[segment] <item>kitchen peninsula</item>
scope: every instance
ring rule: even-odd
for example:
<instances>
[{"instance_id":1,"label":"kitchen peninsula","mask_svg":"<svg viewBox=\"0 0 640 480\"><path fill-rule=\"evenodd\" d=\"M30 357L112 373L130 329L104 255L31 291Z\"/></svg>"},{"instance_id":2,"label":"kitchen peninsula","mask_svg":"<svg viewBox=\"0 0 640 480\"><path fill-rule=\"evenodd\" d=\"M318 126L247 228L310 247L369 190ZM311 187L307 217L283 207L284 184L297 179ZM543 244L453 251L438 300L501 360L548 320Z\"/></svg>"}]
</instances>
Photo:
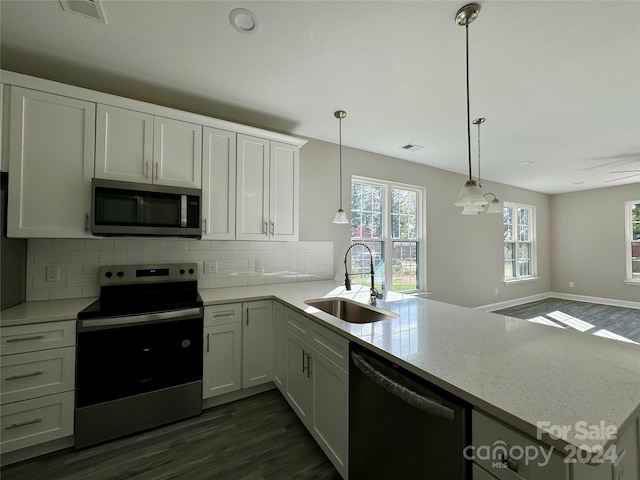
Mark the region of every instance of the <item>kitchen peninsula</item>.
<instances>
[{"instance_id":1,"label":"kitchen peninsula","mask_svg":"<svg viewBox=\"0 0 640 480\"><path fill-rule=\"evenodd\" d=\"M640 410L640 349L635 345L540 325L526 321L388 291L375 308L395 313L398 317L367 324L348 323L307 305L305 300L331 296L350 298L367 304L369 289L347 291L333 280L274 285L200 290L205 306L262 300L274 300L350 341L357 343L466 401L479 411L514 429L565 456L573 454L578 461L572 478L613 478L598 473L611 470L611 465L590 466L585 461L601 448L605 450L626 434L632 449L626 452L626 469L637 473L638 417ZM44 322L47 303L51 305L46 316L52 320L74 319L78 304L70 302L29 302L3 312L1 327ZM582 438L578 429L570 428L559 438L540 433L546 428L554 434L553 427L582 425L596 426L604 425L620 434L616 438L597 435Z\"/></svg>"}]
</instances>

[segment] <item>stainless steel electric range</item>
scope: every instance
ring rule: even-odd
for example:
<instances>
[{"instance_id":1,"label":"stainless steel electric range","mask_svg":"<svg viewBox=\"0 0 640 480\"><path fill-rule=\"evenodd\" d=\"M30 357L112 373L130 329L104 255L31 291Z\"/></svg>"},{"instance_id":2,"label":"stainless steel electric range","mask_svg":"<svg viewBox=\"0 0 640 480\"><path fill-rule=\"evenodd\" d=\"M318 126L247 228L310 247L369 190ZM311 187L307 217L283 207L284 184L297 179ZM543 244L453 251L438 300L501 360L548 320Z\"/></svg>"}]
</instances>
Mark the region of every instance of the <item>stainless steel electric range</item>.
<instances>
[{"instance_id":1,"label":"stainless steel electric range","mask_svg":"<svg viewBox=\"0 0 640 480\"><path fill-rule=\"evenodd\" d=\"M132 433L200 414L202 394L202 375L203 303L197 289L197 263L180 264L104 266L100 268L100 298L78 314L77 331L77 354L75 426L75 447L81 448Z\"/></svg>"}]
</instances>

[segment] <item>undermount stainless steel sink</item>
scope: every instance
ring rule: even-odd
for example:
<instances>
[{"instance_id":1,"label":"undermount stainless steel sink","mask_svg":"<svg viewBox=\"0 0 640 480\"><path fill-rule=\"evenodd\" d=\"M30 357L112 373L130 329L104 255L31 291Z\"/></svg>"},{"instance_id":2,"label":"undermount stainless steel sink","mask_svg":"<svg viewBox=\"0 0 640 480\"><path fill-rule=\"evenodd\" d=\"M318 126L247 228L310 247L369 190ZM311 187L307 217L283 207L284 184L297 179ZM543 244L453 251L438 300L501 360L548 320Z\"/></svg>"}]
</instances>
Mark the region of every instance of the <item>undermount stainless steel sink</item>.
<instances>
[{"instance_id":1,"label":"undermount stainless steel sink","mask_svg":"<svg viewBox=\"0 0 640 480\"><path fill-rule=\"evenodd\" d=\"M386 312L379 309L375 309L363 304L349 299L339 298L321 298L323 299L306 300L305 303L310 306L350 323L370 323L397 317L398 315L392 312Z\"/></svg>"}]
</instances>

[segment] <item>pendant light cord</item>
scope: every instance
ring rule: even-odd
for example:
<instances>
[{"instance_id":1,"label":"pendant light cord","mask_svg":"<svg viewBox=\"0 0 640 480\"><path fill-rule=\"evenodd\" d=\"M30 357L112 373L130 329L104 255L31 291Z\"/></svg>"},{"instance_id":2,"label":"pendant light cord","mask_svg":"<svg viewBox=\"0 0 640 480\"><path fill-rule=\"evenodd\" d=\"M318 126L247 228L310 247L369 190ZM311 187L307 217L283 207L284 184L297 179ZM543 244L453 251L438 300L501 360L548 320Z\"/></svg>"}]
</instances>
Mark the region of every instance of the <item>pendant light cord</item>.
<instances>
[{"instance_id":1,"label":"pendant light cord","mask_svg":"<svg viewBox=\"0 0 640 480\"><path fill-rule=\"evenodd\" d=\"M342 134L341 136L342 130L341 125L342 119L342 115L339 118L339 171L340 169L339 176L339 193L340 199L339 206L340 210L343 210L342 201L342 191L341 193L342 185Z\"/></svg>"},{"instance_id":2,"label":"pendant light cord","mask_svg":"<svg viewBox=\"0 0 640 480\"><path fill-rule=\"evenodd\" d=\"M472 181L472 167L471 150L470 117L470 109L469 76L469 35L468 30L469 26L465 24L466 50L466 80L467 114L467 132L468 154L468 158L469 180Z\"/></svg>"},{"instance_id":3,"label":"pendant light cord","mask_svg":"<svg viewBox=\"0 0 640 480\"><path fill-rule=\"evenodd\" d=\"M480 126L483 120L485 119L478 119L477 127L478 129L477 140L478 162L478 186L481 187L481 171L480 150Z\"/></svg>"}]
</instances>

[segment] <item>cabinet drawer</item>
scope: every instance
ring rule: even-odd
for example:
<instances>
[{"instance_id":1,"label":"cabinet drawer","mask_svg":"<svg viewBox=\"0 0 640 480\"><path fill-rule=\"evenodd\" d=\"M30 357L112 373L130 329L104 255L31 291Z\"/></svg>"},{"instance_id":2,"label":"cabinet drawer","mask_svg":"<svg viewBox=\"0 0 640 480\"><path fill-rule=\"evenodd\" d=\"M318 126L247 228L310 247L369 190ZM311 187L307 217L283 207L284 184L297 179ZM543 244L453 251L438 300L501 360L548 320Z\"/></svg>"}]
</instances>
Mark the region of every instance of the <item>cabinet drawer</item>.
<instances>
[{"instance_id":1,"label":"cabinet drawer","mask_svg":"<svg viewBox=\"0 0 640 480\"><path fill-rule=\"evenodd\" d=\"M237 303L233 304L229 304L206 306L204 309L204 327L237 323L241 323L242 319L241 308L241 303Z\"/></svg>"},{"instance_id":2,"label":"cabinet drawer","mask_svg":"<svg viewBox=\"0 0 640 480\"><path fill-rule=\"evenodd\" d=\"M3 405L8 403L74 390L75 356L75 347L64 348L0 357L0 383L1 387L0 400Z\"/></svg>"},{"instance_id":3,"label":"cabinet drawer","mask_svg":"<svg viewBox=\"0 0 640 480\"><path fill-rule=\"evenodd\" d=\"M313 322L313 337L312 346L325 355L329 359L335 363L344 370L348 372L349 366L349 341L343 337L323 326Z\"/></svg>"},{"instance_id":4,"label":"cabinet drawer","mask_svg":"<svg viewBox=\"0 0 640 480\"><path fill-rule=\"evenodd\" d=\"M12 451L68 436L73 434L74 392L67 392L60 394L47 396L3 406L1 421L1 437L0 450L3 454Z\"/></svg>"},{"instance_id":5,"label":"cabinet drawer","mask_svg":"<svg viewBox=\"0 0 640 480\"><path fill-rule=\"evenodd\" d=\"M291 331L306 341L311 342L312 340L311 328L314 322L302 315L297 313L292 310L287 308L285 311L285 322L287 330Z\"/></svg>"},{"instance_id":6,"label":"cabinet drawer","mask_svg":"<svg viewBox=\"0 0 640 480\"><path fill-rule=\"evenodd\" d=\"M5 355L28 352L50 349L71 346L75 345L76 325L75 319L70 321L58 322L42 323L20 326L4 327L0 329L1 350L1 354Z\"/></svg>"},{"instance_id":7,"label":"cabinet drawer","mask_svg":"<svg viewBox=\"0 0 640 480\"><path fill-rule=\"evenodd\" d=\"M552 447L547 446L510 428L496 420L474 410L472 414L472 437L475 457L474 461L498 479L503 480L538 480L561 479L569 478L568 465L564 463L562 458L554 453L546 460ZM510 457L509 453L516 453L527 452L527 446L530 452L536 451L536 454L530 453L531 457L527 461L526 456L516 459ZM482 446L483 450L477 450ZM506 453L506 458L502 453Z\"/></svg>"}]
</instances>

